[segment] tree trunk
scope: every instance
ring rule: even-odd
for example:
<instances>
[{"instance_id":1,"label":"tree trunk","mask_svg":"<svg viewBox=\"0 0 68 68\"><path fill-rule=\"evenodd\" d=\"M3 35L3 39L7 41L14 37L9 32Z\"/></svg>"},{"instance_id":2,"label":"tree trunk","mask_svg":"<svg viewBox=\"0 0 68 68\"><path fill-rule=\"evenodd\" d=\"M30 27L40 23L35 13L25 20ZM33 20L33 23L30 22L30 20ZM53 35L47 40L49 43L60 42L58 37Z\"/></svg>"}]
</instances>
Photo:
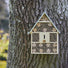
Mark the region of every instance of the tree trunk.
<instances>
[{"instance_id":1,"label":"tree trunk","mask_svg":"<svg viewBox=\"0 0 68 68\"><path fill-rule=\"evenodd\" d=\"M10 34L10 42L9 46L8 53L7 68L68 68L67 66L68 64L68 46L67 48L68 44L68 20L67 22L68 16L68 0L10 0L10 22L9 26ZM46 11L49 16L60 31L61 33L59 35L59 52L58 56L57 54L53 55L55 54L49 55L50 54L45 55L41 54L37 55L39 54L34 55L36 54L31 54L31 48L30 39L30 35L27 34L27 33L32 27L39 18L44 11Z\"/></svg>"}]
</instances>

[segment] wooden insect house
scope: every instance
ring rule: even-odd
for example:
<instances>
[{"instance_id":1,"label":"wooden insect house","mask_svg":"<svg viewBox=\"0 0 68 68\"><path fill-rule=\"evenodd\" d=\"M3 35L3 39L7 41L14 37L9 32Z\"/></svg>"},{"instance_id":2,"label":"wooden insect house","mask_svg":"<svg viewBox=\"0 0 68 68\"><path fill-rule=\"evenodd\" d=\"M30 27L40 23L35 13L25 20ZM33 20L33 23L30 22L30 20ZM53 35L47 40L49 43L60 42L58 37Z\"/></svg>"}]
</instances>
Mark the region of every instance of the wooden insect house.
<instances>
[{"instance_id":1,"label":"wooden insect house","mask_svg":"<svg viewBox=\"0 0 68 68\"><path fill-rule=\"evenodd\" d=\"M54 24L47 14L44 12L39 19L35 24L29 33L31 34L31 54L58 54L58 49L59 51L58 46L58 35L60 32Z\"/></svg>"}]
</instances>

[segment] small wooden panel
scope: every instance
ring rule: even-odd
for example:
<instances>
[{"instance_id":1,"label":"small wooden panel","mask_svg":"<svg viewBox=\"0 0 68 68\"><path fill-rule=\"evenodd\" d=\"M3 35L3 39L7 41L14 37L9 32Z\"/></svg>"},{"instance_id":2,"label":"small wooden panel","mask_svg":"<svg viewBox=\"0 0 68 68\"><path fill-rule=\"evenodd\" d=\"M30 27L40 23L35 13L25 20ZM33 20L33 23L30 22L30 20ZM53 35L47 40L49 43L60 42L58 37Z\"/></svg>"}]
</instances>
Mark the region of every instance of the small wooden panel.
<instances>
[{"instance_id":1,"label":"small wooden panel","mask_svg":"<svg viewBox=\"0 0 68 68\"><path fill-rule=\"evenodd\" d=\"M39 33L39 42L42 43L48 43L49 41L49 33L47 32L43 32ZM45 38L44 40L44 36L45 34Z\"/></svg>"}]
</instances>

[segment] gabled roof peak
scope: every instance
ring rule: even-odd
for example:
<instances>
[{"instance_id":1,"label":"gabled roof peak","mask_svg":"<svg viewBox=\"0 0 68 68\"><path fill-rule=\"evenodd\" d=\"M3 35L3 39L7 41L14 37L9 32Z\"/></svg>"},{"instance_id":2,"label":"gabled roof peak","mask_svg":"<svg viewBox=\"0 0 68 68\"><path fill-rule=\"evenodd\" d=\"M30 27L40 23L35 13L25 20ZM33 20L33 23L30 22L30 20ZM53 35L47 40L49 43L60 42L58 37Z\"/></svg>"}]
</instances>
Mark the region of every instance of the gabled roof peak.
<instances>
[{"instance_id":1,"label":"gabled roof peak","mask_svg":"<svg viewBox=\"0 0 68 68\"><path fill-rule=\"evenodd\" d=\"M47 22L50 21L56 29L58 33L59 32L60 34L60 32L57 28L53 22L47 14L46 12L43 12L39 19L38 20L33 27L28 34L31 33L33 29L40 20L41 22L41 20L44 14L46 16L47 20ZM44 22L45 22L45 21L44 20Z\"/></svg>"}]
</instances>

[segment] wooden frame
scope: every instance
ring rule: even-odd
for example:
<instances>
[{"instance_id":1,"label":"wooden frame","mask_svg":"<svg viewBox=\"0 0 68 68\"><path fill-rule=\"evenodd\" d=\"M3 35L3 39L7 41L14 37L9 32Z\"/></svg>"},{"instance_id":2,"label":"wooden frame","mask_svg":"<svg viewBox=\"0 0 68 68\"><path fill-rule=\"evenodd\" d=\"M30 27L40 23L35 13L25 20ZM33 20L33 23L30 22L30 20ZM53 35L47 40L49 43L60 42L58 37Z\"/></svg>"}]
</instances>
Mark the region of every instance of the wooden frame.
<instances>
[{"instance_id":1,"label":"wooden frame","mask_svg":"<svg viewBox=\"0 0 68 68\"><path fill-rule=\"evenodd\" d=\"M57 28L49 17L46 13L47 12L44 12L35 24L31 30L28 34L31 33L31 54L58 54L59 52L59 48L58 43L59 39L58 41L59 37L59 34L60 32ZM57 43L57 53L42 53L38 52L34 53L32 51L32 44L34 43L42 43L40 44L46 43L50 43L48 44L53 43ZM51 23L57 31L57 32L35 32L31 31L36 27L34 26L38 25L38 23ZM40 42L40 40L39 38L39 42L33 42L32 39L32 34L34 33L39 33L39 37L40 37L40 33L42 33L41 35L41 37L43 33L44 36L44 33L49 33L49 35L47 36L49 36L48 39L49 37L49 41L47 42ZM55 42L50 42L50 33L56 33L57 35L57 41ZM45 16L50 20L45 21L47 20L40 21L40 19L41 19L43 15L47 15ZM45 36L46 36L46 35L45 34ZM46 40L46 39L45 38L45 40Z\"/></svg>"},{"instance_id":2,"label":"wooden frame","mask_svg":"<svg viewBox=\"0 0 68 68\"><path fill-rule=\"evenodd\" d=\"M39 42L32 42L32 33L43 33L41 32L32 32L31 35L31 54L58 54L59 52L58 42L59 36L58 37L58 32L47 32L50 33L56 33L57 35L57 42L48 42L51 43L57 43L57 53L43 53L35 52L37 53L32 53L32 44L35 43L41 43ZM46 42L45 41L45 43L46 43Z\"/></svg>"},{"instance_id":3,"label":"wooden frame","mask_svg":"<svg viewBox=\"0 0 68 68\"><path fill-rule=\"evenodd\" d=\"M49 23L51 21L38 21L38 23Z\"/></svg>"}]
</instances>

